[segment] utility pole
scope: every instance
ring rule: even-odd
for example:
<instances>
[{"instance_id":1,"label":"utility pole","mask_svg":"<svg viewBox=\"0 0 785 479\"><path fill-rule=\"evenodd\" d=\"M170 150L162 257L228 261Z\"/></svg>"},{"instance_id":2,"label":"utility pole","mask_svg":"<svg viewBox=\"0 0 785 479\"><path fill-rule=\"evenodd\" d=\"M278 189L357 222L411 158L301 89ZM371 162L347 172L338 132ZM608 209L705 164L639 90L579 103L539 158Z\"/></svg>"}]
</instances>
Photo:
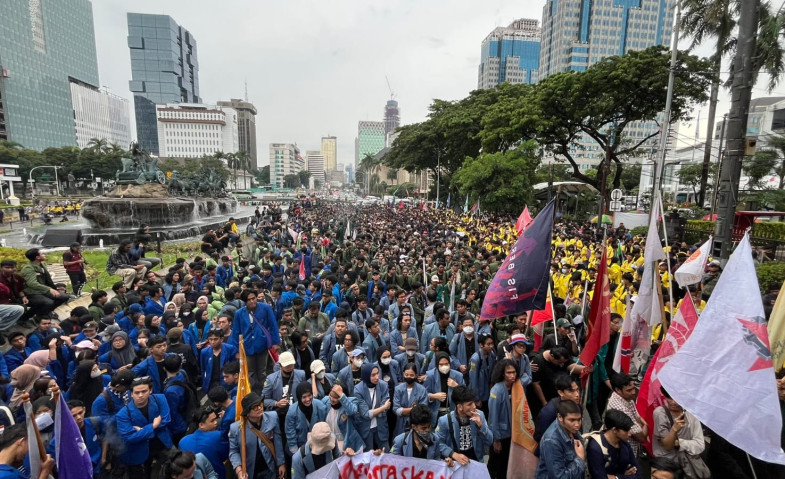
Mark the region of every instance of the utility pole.
<instances>
[{"instance_id":1,"label":"utility pole","mask_svg":"<svg viewBox=\"0 0 785 479\"><path fill-rule=\"evenodd\" d=\"M714 176L713 188L713 193L711 201L710 216L710 220L713 220L717 204L717 188L719 173L722 167L723 161L723 154L724 150L723 146L726 124L728 115L724 114L719 140L718 157L718 168L717 172Z\"/></svg>"},{"instance_id":2,"label":"utility pole","mask_svg":"<svg viewBox=\"0 0 785 479\"><path fill-rule=\"evenodd\" d=\"M681 0L679 0L676 6L675 21L672 36L671 55L669 79L666 100L666 106L664 114L662 133L660 140L659 159L655 167L652 195L652 202L656 196L656 191L661 190L660 185L662 182L667 151L667 145L670 133L672 102L674 92L675 76L675 71L678 65L678 47L679 29L681 21ZM657 214L657 212L653 212L650 214Z\"/></svg>"},{"instance_id":3,"label":"utility pole","mask_svg":"<svg viewBox=\"0 0 785 479\"><path fill-rule=\"evenodd\" d=\"M724 266L732 250L732 234L738 197L742 161L745 150L746 127L753 83L753 60L755 55L760 4L759 0L741 0L736 54L733 63L733 80L731 90L731 105L728 118L726 154L721 166L719 183L717 187L718 197L717 218L715 229L713 256L720 257Z\"/></svg>"}]
</instances>

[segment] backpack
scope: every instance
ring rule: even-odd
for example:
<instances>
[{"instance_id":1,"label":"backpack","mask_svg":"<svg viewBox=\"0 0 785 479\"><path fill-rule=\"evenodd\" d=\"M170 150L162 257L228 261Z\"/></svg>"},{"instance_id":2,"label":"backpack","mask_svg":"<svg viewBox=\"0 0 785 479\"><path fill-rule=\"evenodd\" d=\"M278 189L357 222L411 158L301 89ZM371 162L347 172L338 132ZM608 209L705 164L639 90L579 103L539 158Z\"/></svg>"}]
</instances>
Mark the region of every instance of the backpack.
<instances>
[{"instance_id":1,"label":"backpack","mask_svg":"<svg viewBox=\"0 0 785 479\"><path fill-rule=\"evenodd\" d=\"M588 445L590 440L594 440L598 445L603 455L604 465L605 468L609 467L611 463L611 460L608 449L605 446L602 441L602 437L603 431L593 431L588 433L583 434L583 438L585 443L585 446L588 450Z\"/></svg>"},{"instance_id":2,"label":"backpack","mask_svg":"<svg viewBox=\"0 0 785 479\"><path fill-rule=\"evenodd\" d=\"M190 425L194 420L199 407L199 403L197 399L197 392L193 385L184 381L177 380L173 381L167 382L164 391L174 386L181 386L185 392L186 401L182 411L180 411L187 425Z\"/></svg>"}]
</instances>

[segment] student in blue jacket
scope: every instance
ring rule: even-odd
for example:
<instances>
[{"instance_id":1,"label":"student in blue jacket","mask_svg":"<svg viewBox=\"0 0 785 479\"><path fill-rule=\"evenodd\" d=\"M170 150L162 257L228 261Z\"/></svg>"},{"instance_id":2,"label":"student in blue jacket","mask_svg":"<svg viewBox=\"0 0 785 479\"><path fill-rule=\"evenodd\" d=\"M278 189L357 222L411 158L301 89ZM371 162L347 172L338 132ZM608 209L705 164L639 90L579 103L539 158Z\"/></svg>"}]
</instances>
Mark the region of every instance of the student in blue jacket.
<instances>
[{"instance_id":1,"label":"student in blue jacket","mask_svg":"<svg viewBox=\"0 0 785 479\"><path fill-rule=\"evenodd\" d=\"M478 340L478 336L475 331L473 319L467 316L461 324L461 332L453 336L449 346L449 353L458 360L461 365L459 370L464 376L464 380L468 382L469 378L469 360L474 353L479 350Z\"/></svg>"},{"instance_id":2,"label":"student in blue jacket","mask_svg":"<svg viewBox=\"0 0 785 479\"><path fill-rule=\"evenodd\" d=\"M393 410L397 419L395 428L394 435L397 436L409 431L411 423L411 415L415 406L420 405L427 408L429 406L428 393L424 386L417 382L417 371L416 366L410 363L404 366L403 375L403 382L395 387L393 398ZM430 408L427 416L431 418ZM429 422L429 429L431 425Z\"/></svg>"},{"instance_id":3,"label":"student in blue jacket","mask_svg":"<svg viewBox=\"0 0 785 479\"><path fill-rule=\"evenodd\" d=\"M494 367L492 378L494 384L490 392L488 406L489 412L488 419L493 437L493 444L490 450L489 468L498 477L506 477L508 465L512 431L512 418L511 389L515 381L519 380L520 375L517 363L509 359L501 359Z\"/></svg>"},{"instance_id":4,"label":"student in blue jacket","mask_svg":"<svg viewBox=\"0 0 785 479\"><path fill-rule=\"evenodd\" d=\"M200 410L197 421L198 427L193 433L186 436L181 439L178 446L181 450L190 451L196 454L201 453L208 459L220 479L224 479L226 474L223 463L228 457L229 450L228 437L223 437L221 432L218 428L218 418L217 413L218 409L211 405L207 405Z\"/></svg>"},{"instance_id":5,"label":"student in blue jacket","mask_svg":"<svg viewBox=\"0 0 785 479\"><path fill-rule=\"evenodd\" d=\"M476 409L477 398L473 391L465 386L459 386L452 391L451 399L455 407L450 413L439 418L436 433L437 439L442 457L450 458L462 465L467 465L471 459L481 463L484 461L485 448L491 446L493 442L493 435L486 421L484 414Z\"/></svg>"},{"instance_id":6,"label":"student in blue jacket","mask_svg":"<svg viewBox=\"0 0 785 479\"><path fill-rule=\"evenodd\" d=\"M459 372L451 368L449 356L443 352L438 352L435 357L436 368L428 371L424 385L427 391L435 426L437 419L447 414L454 409L454 405L452 401L452 394L455 388L464 384L463 375Z\"/></svg>"},{"instance_id":7,"label":"student in blue jacket","mask_svg":"<svg viewBox=\"0 0 785 479\"><path fill-rule=\"evenodd\" d=\"M148 348L151 355L132 369L136 377L150 377L154 394L159 394L163 392L163 382L166 378L161 376L158 362L163 368L163 362L167 356L172 355L166 353L167 344L167 340L165 336L152 336L148 342Z\"/></svg>"},{"instance_id":8,"label":"student in blue jacket","mask_svg":"<svg viewBox=\"0 0 785 479\"><path fill-rule=\"evenodd\" d=\"M354 395L358 403L358 413L357 424L362 434L366 450L388 449L389 445L389 429L387 415L392 406L387 383L380 380L380 369L378 365L366 362L361 368L362 382L354 388Z\"/></svg>"},{"instance_id":9,"label":"student in blue jacket","mask_svg":"<svg viewBox=\"0 0 785 479\"><path fill-rule=\"evenodd\" d=\"M321 422L314 425L313 430L309 436L307 441L292 457L292 462L291 475L292 479L304 479L310 474L325 466L341 456L335 436L326 422Z\"/></svg>"},{"instance_id":10,"label":"student in blue jacket","mask_svg":"<svg viewBox=\"0 0 785 479\"><path fill-rule=\"evenodd\" d=\"M301 382L297 387L295 393L298 402L290 405L286 416L285 425L285 434L287 439L286 443L290 453L294 455L300 447L306 444L309 433L316 423L324 421L327 415L328 410L328 406L321 401L315 400L311 389L311 385L307 382Z\"/></svg>"},{"instance_id":11,"label":"student in blue jacket","mask_svg":"<svg viewBox=\"0 0 785 479\"><path fill-rule=\"evenodd\" d=\"M438 445L436 445L432 426L431 410L424 404L419 404L411 408L411 429L406 432L402 432L395 437L391 451L391 454L419 459L440 460L441 457ZM453 467L453 460L449 458L445 459L449 467Z\"/></svg>"},{"instance_id":12,"label":"student in blue jacket","mask_svg":"<svg viewBox=\"0 0 785 479\"><path fill-rule=\"evenodd\" d=\"M485 334L480 334L477 340L479 350L472 355L469 361L469 381L468 385L474 390L482 404L481 409L484 413L488 414L488 402L490 390L492 384L491 379L493 369L496 363L495 348L494 342L492 336Z\"/></svg>"},{"instance_id":13,"label":"student in blue jacket","mask_svg":"<svg viewBox=\"0 0 785 479\"><path fill-rule=\"evenodd\" d=\"M171 419L169 430L174 442L178 443L180 438L184 436L190 423L193 418L188 416L189 397L186 376L181 370L182 364L182 359L178 354L173 354L164 359L164 367L167 377L164 382L164 387L163 391L169 407Z\"/></svg>"},{"instance_id":14,"label":"student in blue jacket","mask_svg":"<svg viewBox=\"0 0 785 479\"><path fill-rule=\"evenodd\" d=\"M336 384L322 402L329 407L325 422L327 422L332 432L337 438L338 447L342 454L347 448L358 452L364 445L363 439L361 433L358 429L356 416L358 411L357 399L346 395L345 393L346 389L340 384Z\"/></svg>"},{"instance_id":15,"label":"student in blue jacket","mask_svg":"<svg viewBox=\"0 0 785 479\"><path fill-rule=\"evenodd\" d=\"M250 378L254 387L258 388L262 386L264 376L268 369L269 349L276 347L280 343L279 330L275 315L271 307L263 302L258 302L256 291L247 288L241 295L241 299L246 305L235 313L232 328L232 332L229 343L239 349L239 338L242 334L247 358Z\"/></svg>"}]
</instances>

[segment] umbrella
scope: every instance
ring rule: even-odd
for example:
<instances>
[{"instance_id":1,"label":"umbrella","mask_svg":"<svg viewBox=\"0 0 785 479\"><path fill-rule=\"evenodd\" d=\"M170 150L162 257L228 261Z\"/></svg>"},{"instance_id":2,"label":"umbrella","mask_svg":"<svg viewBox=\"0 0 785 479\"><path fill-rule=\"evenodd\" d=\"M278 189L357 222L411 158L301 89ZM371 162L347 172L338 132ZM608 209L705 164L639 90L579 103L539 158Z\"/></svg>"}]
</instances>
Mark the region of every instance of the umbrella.
<instances>
[{"instance_id":1,"label":"umbrella","mask_svg":"<svg viewBox=\"0 0 785 479\"><path fill-rule=\"evenodd\" d=\"M717 214L710 215L708 214L702 218L702 220L709 221L716 221L717 219Z\"/></svg>"},{"instance_id":2,"label":"umbrella","mask_svg":"<svg viewBox=\"0 0 785 479\"><path fill-rule=\"evenodd\" d=\"M613 222L612 218L610 216L606 215L602 215L602 223L605 224L612 224ZM589 221L592 223L597 223L597 216L595 216Z\"/></svg>"}]
</instances>

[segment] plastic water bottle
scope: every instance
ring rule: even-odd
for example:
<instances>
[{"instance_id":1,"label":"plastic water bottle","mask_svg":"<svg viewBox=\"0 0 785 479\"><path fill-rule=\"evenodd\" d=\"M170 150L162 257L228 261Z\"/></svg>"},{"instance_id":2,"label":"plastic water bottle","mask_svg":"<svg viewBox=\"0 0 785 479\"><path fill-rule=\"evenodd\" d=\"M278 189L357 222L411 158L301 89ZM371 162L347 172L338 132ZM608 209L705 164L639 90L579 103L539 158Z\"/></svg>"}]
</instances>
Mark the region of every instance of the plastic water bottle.
<instances>
[{"instance_id":1,"label":"plastic water bottle","mask_svg":"<svg viewBox=\"0 0 785 479\"><path fill-rule=\"evenodd\" d=\"M5 247L6 245L6 240L7 239L3 238L1 239L0 240L0 246Z\"/></svg>"},{"instance_id":2,"label":"plastic water bottle","mask_svg":"<svg viewBox=\"0 0 785 479\"><path fill-rule=\"evenodd\" d=\"M104 248L104 243L103 239L100 239L99 242L99 248L102 249Z\"/></svg>"},{"instance_id":3,"label":"plastic water bottle","mask_svg":"<svg viewBox=\"0 0 785 479\"><path fill-rule=\"evenodd\" d=\"M23 228L22 232L23 234L23 236L26 236L27 235L27 231L26 228Z\"/></svg>"}]
</instances>

